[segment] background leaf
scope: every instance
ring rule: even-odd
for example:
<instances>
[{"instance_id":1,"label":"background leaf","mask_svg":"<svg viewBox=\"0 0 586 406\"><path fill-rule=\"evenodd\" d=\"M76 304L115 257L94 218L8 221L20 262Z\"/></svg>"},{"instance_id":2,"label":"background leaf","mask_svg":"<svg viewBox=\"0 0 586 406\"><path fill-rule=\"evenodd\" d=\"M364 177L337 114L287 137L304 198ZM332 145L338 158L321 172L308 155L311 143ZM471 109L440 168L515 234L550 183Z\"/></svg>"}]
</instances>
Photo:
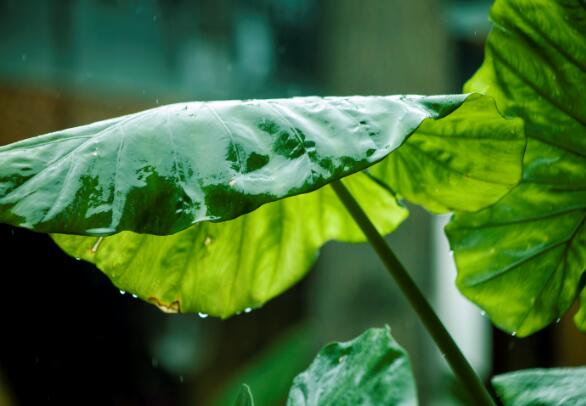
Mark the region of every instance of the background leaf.
<instances>
[{"instance_id":1,"label":"background leaf","mask_svg":"<svg viewBox=\"0 0 586 406\"><path fill-rule=\"evenodd\" d=\"M307 370L294 379L287 404L292 406L307 405L413 405L417 404L414 380L407 354L391 337L389 327L387 327L379 329L370 329L352 341L341 343L332 343L322 349Z\"/></svg>"},{"instance_id":2,"label":"background leaf","mask_svg":"<svg viewBox=\"0 0 586 406\"><path fill-rule=\"evenodd\" d=\"M256 404L266 406L284 404L292 382L295 376L305 369L314 357L317 349L315 344L317 340L313 330L309 325L302 324L297 326L281 335L267 346L241 369L237 370L231 378L223 385L221 390L209 404L216 406L225 406L232 405L233 401L240 389L241 382L246 382L253 392Z\"/></svg>"},{"instance_id":3,"label":"background leaf","mask_svg":"<svg viewBox=\"0 0 586 406\"><path fill-rule=\"evenodd\" d=\"M521 336L529 335L564 315L585 285L580 282L586 268L586 100L586 10L579 0L561 2L542 0L520 1L496 0L491 15L494 25L486 46L486 58L481 68L464 89L470 91L485 91L494 97L504 115L521 116L524 120L528 139L524 162L524 171L522 183L497 204L476 214L457 214L447 228L458 268L457 284L462 292L486 311L498 327ZM575 320L581 328L586 329L583 316Z\"/></svg>"},{"instance_id":4,"label":"background leaf","mask_svg":"<svg viewBox=\"0 0 586 406\"><path fill-rule=\"evenodd\" d=\"M545 406L578 405L586 405L586 367L572 368L530 369L500 375L493 378L492 383L499 397L505 406L532 406L536 405Z\"/></svg>"},{"instance_id":5,"label":"background leaf","mask_svg":"<svg viewBox=\"0 0 586 406\"><path fill-rule=\"evenodd\" d=\"M240 391L234 403L234 406L254 406L255 402L254 404L253 396L250 389L248 385L244 384L242 384L240 390Z\"/></svg>"}]
</instances>

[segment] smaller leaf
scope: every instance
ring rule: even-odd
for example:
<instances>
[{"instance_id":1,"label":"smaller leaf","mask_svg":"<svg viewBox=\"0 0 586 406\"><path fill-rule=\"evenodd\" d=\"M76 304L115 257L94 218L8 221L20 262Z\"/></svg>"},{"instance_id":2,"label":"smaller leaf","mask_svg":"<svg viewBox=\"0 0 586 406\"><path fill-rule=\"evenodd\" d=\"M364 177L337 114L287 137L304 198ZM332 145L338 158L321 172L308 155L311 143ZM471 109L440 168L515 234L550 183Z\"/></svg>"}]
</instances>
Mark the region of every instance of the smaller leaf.
<instances>
[{"instance_id":1,"label":"smaller leaf","mask_svg":"<svg viewBox=\"0 0 586 406\"><path fill-rule=\"evenodd\" d=\"M370 329L352 341L341 343L331 343L323 348L308 369L295 378L289 394L287 406L315 405L415 405L417 401L414 380L407 354L391 337L389 327L377 329Z\"/></svg>"},{"instance_id":2,"label":"smaller leaf","mask_svg":"<svg viewBox=\"0 0 586 406\"><path fill-rule=\"evenodd\" d=\"M500 375L493 378L492 383L499 397L504 405L526 406L533 405L548 406L571 405L586 405L586 367L576 367L574 368L530 369Z\"/></svg>"},{"instance_id":3,"label":"smaller leaf","mask_svg":"<svg viewBox=\"0 0 586 406\"><path fill-rule=\"evenodd\" d=\"M254 400L249 386L245 384L242 384L240 391L235 401L234 406L254 406Z\"/></svg>"}]
</instances>

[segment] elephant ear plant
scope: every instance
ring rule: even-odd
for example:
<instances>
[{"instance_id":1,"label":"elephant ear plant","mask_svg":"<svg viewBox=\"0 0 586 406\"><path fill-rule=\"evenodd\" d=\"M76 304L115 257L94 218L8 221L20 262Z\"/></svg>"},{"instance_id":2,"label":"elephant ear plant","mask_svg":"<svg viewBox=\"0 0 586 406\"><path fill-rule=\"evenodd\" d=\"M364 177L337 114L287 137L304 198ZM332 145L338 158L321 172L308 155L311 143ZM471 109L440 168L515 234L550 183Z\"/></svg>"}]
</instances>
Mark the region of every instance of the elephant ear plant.
<instances>
[{"instance_id":1,"label":"elephant ear plant","mask_svg":"<svg viewBox=\"0 0 586 406\"><path fill-rule=\"evenodd\" d=\"M465 295L486 310L497 326L519 336L530 334L561 316L584 289L586 262L586 54L586 10L583 1L497 0L490 14L495 25L488 39L485 64L466 86L467 95L310 98L201 102L176 104L32 138L0 148L0 222L48 233L67 254L94 263L119 289L130 292L168 312L188 312L225 318L262 305L297 282L309 269L321 245L331 239L354 242L368 239L478 406L495 403L425 299L384 240L409 214L398 198L406 199L435 213L457 212L447 230L459 270L458 286ZM289 405L340 404L416 404L415 388L407 356L385 328L370 330L351 342L326 345L306 372L294 379L288 401ZM548 405L579 398L586 372L579 368L529 371L495 378L495 390L505 404L530 404L536 398ZM236 404L254 405L252 390L243 385ZM583 303L575 322L585 329L586 311Z\"/></svg>"}]
</instances>

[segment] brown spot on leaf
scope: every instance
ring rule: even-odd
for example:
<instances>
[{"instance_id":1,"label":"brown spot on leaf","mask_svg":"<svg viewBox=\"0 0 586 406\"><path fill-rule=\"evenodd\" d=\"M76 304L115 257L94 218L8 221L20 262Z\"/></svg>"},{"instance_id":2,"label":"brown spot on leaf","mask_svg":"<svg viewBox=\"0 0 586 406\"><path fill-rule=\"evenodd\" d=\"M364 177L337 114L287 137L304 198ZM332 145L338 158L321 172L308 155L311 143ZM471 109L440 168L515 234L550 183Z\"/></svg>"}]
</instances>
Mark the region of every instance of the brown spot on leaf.
<instances>
[{"instance_id":1,"label":"brown spot on leaf","mask_svg":"<svg viewBox=\"0 0 586 406\"><path fill-rule=\"evenodd\" d=\"M152 303L165 313L180 313L180 303L178 299L174 301L169 304L162 303L158 298L152 296L148 298L148 302Z\"/></svg>"}]
</instances>

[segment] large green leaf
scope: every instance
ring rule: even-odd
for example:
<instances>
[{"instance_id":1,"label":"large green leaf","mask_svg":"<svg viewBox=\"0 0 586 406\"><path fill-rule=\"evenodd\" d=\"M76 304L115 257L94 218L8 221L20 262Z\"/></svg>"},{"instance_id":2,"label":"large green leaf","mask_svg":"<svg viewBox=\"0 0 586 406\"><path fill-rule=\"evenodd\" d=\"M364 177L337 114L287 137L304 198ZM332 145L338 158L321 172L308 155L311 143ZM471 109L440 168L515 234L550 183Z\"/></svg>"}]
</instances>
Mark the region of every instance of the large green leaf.
<instances>
[{"instance_id":1,"label":"large green leaf","mask_svg":"<svg viewBox=\"0 0 586 406\"><path fill-rule=\"evenodd\" d=\"M521 119L514 119L503 121L492 98L481 98L472 103L467 103L445 118L438 121L428 120L423 122L415 133L396 151L381 162L369 169L373 175L389 184L398 193L410 201L424 206L429 210L435 212L445 212L454 210L477 211L498 200L510 190L512 184L516 184L521 177L523 151L525 146Z\"/></svg>"},{"instance_id":2,"label":"large green leaf","mask_svg":"<svg viewBox=\"0 0 586 406\"><path fill-rule=\"evenodd\" d=\"M495 97L498 107L506 114L524 118L528 140L524 161L524 171L522 183L497 204L476 214L458 214L447 228L458 268L457 284L463 293L487 312L495 324L505 330L523 336L530 334L559 318L567 311L583 288L586 266L586 96L586 11L583 1L512 0L496 0L491 15L494 26L487 43L485 60L481 68L466 86L465 90L485 92ZM584 302L576 320L579 327L586 329Z\"/></svg>"},{"instance_id":3,"label":"large green leaf","mask_svg":"<svg viewBox=\"0 0 586 406\"><path fill-rule=\"evenodd\" d=\"M119 288L133 293L167 311L198 312L226 317L248 308L258 307L293 284L306 273L322 244L331 239L360 242L364 237L328 187L307 194L335 179L357 172L380 160L403 143L422 123L427 137L457 142L458 137L468 137L471 146L480 121L491 129L492 143L483 131L477 138L482 146L473 153L455 156L449 162L483 179L481 190L476 190L478 183L451 182L451 178L426 180L437 190L463 189L462 193L475 193L474 205L491 204L517 182L524 139L519 124L502 118L485 95L423 96L326 98L306 98L261 101L193 103L174 105L42 136L0 148L0 221L47 232L62 233L53 238L70 255L95 263ZM383 234L393 231L408 214L385 188L362 173L347 178L347 183ZM490 171L473 169L480 160L478 151L492 151L511 140L489 163L502 174L496 178ZM459 108L473 113L470 121L440 119ZM418 177L417 166L402 175Z\"/></svg>"},{"instance_id":4,"label":"large green leaf","mask_svg":"<svg viewBox=\"0 0 586 406\"><path fill-rule=\"evenodd\" d=\"M122 290L129 291L169 312L198 312L225 317L249 308L258 307L297 282L308 270L315 259L319 249L327 240L359 241L364 237L335 195L331 187L327 186L312 193L299 195L267 204L257 210L233 220L219 223L203 222L170 236L157 236L126 231L107 237L94 237L67 235L53 235L54 240L70 255L95 263ZM388 233L395 229L407 215L407 211L396 203L394 197L361 172L345 179L345 184L355 193L370 215L378 220L377 224L381 232Z\"/></svg>"},{"instance_id":5,"label":"large green leaf","mask_svg":"<svg viewBox=\"0 0 586 406\"><path fill-rule=\"evenodd\" d=\"M160 235L173 234L201 221L225 221L251 211L263 204L289 196L312 191L336 179L361 170L380 160L396 148L427 118L441 118L466 101L467 95L429 97L411 96L325 98L312 97L292 99L185 103L165 106L135 114L37 137L0 148L0 222L47 232L104 236L125 230Z\"/></svg>"},{"instance_id":6,"label":"large green leaf","mask_svg":"<svg viewBox=\"0 0 586 406\"><path fill-rule=\"evenodd\" d=\"M414 380L407 354L391 337L389 327L368 330L360 336L351 341L342 343L332 343L323 348L306 371L297 376L294 380L289 394L288 405L292 406L311 405L355 405L366 406L391 405L400 406L413 405L417 404Z\"/></svg>"},{"instance_id":7,"label":"large green leaf","mask_svg":"<svg viewBox=\"0 0 586 406\"><path fill-rule=\"evenodd\" d=\"M518 371L497 376L493 378L492 383L499 397L505 406L538 406L586 405L586 367L571 368L533 369Z\"/></svg>"}]
</instances>

